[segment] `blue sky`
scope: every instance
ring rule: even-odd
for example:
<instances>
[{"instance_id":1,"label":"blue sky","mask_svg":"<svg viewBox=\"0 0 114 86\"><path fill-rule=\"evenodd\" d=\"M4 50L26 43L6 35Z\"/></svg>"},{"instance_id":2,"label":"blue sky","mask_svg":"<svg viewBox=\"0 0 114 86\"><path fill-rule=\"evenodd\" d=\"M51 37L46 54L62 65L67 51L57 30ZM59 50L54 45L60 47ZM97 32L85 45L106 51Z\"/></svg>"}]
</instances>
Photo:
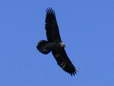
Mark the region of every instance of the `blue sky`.
<instances>
[{"instance_id":1,"label":"blue sky","mask_svg":"<svg viewBox=\"0 0 114 86\"><path fill-rule=\"evenodd\" d=\"M0 53L1 51L0 58L0 86L113 86L114 84L114 0L17 0L1 0L0 3ZM36 45L38 41L42 39L46 39L45 31L44 29L45 11L48 7L52 7L56 13L57 19L60 29L61 36L66 45L66 50L69 57L72 61L74 65L78 68L79 72L78 71L77 77L72 77L66 73L57 65L55 60L51 54L47 55L43 55L36 50Z\"/></svg>"}]
</instances>

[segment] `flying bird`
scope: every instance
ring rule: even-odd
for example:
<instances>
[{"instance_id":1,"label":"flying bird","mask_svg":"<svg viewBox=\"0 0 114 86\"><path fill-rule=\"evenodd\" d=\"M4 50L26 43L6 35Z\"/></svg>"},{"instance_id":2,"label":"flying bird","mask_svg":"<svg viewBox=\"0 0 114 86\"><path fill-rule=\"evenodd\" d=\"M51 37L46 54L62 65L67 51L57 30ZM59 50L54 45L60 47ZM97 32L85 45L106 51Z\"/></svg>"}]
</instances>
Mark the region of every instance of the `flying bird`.
<instances>
[{"instance_id":1,"label":"flying bird","mask_svg":"<svg viewBox=\"0 0 114 86\"><path fill-rule=\"evenodd\" d=\"M59 33L59 29L56 18L55 12L52 8L48 8L46 11L45 27L46 32L47 40L40 40L37 45L36 48L42 53L46 55L51 52L55 59L58 65L66 72L72 75L75 75L77 71L75 67L72 63L70 59L68 57L65 50L65 45L63 41L62 41Z\"/></svg>"}]
</instances>

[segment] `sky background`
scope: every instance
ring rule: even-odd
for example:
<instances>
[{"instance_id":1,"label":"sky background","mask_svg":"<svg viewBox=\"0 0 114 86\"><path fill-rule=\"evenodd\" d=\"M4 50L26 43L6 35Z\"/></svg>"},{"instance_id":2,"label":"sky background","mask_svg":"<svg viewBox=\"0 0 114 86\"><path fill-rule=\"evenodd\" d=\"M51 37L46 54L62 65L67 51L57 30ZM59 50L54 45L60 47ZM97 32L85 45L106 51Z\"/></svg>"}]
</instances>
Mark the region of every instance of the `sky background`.
<instances>
[{"instance_id":1,"label":"sky background","mask_svg":"<svg viewBox=\"0 0 114 86\"><path fill-rule=\"evenodd\" d=\"M114 0L0 0L0 86L114 86ZM46 39L46 33L45 35L44 25L46 10L48 7L52 7L55 10L57 19L60 29L61 38L65 42L66 46L66 51L69 57L73 63L77 68L79 72L78 72L76 77L72 77L61 69L57 64L51 53L48 55L44 55L37 51L36 48L37 43L39 40Z\"/></svg>"}]
</instances>

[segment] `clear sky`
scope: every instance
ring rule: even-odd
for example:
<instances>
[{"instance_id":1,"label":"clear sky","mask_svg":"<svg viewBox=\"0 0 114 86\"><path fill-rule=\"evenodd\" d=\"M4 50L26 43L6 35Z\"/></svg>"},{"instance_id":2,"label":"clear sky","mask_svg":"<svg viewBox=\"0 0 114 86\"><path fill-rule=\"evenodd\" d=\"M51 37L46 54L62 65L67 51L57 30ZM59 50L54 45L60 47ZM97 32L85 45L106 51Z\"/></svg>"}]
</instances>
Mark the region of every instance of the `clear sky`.
<instances>
[{"instance_id":1,"label":"clear sky","mask_svg":"<svg viewBox=\"0 0 114 86\"><path fill-rule=\"evenodd\" d=\"M0 0L0 86L114 86L114 0ZM56 13L57 19L60 29L61 36L66 45L66 50L69 57L72 61L74 65L78 68L78 72L77 77L72 77L61 69L57 64L55 60L51 54L47 55L43 55L36 50L36 45L38 41L42 39L46 39L45 31L44 29L45 11L48 7L52 7Z\"/></svg>"}]
</instances>

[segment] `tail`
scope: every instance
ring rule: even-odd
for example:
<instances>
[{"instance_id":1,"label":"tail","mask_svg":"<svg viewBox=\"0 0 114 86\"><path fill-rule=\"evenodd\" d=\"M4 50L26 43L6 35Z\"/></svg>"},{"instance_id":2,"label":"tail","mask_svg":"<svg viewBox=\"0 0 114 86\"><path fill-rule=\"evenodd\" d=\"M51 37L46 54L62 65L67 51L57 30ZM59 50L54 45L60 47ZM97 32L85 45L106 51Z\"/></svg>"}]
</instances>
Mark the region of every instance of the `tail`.
<instances>
[{"instance_id":1,"label":"tail","mask_svg":"<svg viewBox=\"0 0 114 86\"><path fill-rule=\"evenodd\" d=\"M45 54L48 54L51 50L48 46L49 42L45 40L41 40L37 45L36 47L38 51L39 50L41 53Z\"/></svg>"}]
</instances>

